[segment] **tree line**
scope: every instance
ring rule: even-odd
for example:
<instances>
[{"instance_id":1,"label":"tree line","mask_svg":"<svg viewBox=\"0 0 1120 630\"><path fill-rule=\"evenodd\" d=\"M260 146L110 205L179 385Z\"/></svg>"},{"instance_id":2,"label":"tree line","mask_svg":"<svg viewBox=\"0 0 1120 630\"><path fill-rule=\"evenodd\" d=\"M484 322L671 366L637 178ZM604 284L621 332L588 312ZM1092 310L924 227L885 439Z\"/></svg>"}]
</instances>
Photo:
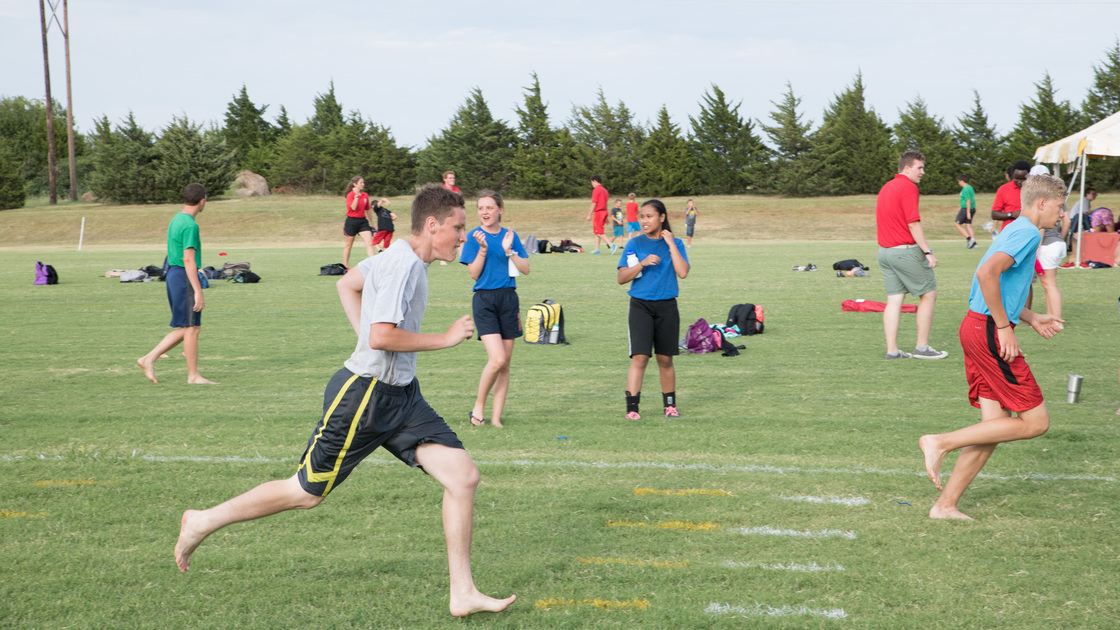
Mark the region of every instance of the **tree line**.
<instances>
[{"instance_id":1,"label":"tree line","mask_svg":"<svg viewBox=\"0 0 1120 630\"><path fill-rule=\"evenodd\" d=\"M663 105L652 122L641 123L623 101L611 104L601 89L592 105L574 106L565 121L557 121L542 96L539 78L534 72L512 123L495 118L480 88L473 89L446 125L419 149L398 145L389 128L367 120L357 110L345 114L332 86L314 97L314 115L303 124L293 124L282 104L271 121L266 115L269 106L254 104L245 86L230 99L223 121L204 125L178 117L157 133L142 129L131 114L116 125L103 116L90 134L74 136L79 188L109 202L130 203L177 201L183 185L197 180L213 191L226 191L241 168L262 174L275 191L302 194L340 194L352 175L363 175L367 189L386 195L410 193L419 182L438 181L445 170L454 170L465 193L491 187L516 198L568 198L586 195L590 175L598 173L611 191L649 196L724 194L774 194L799 197L874 194L893 175L896 155L908 149L920 149L928 159L921 190L927 194L955 193L957 175L967 174L977 191L991 191L1003 183L1007 164L1032 157L1036 148L1120 111L1120 39L1093 68L1093 84L1079 107L1059 98L1048 72L1035 84L1033 97L1021 104L1017 124L1004 135L991 124L976 90L970 107L951 123L930 112L920 95L899 110L897 123L890 125L865 100L865 81L860 73L827 105L817 126L808 120L790 83L765 117L752 119L715 83L699 99L699 114L678 125ZM41 101L19 97L0 98L0 209L22 206L25 196L43 194L47 186L45 107ZM1091 163L1089 177L1098 189L1120 188L1120 159ZM67 154L65 124L54 125L60 156ZM64 156L59 166L59 188L70 187ZM65 121L65 109L54 105L56 120Z\"/></svg>"}]
</instances>

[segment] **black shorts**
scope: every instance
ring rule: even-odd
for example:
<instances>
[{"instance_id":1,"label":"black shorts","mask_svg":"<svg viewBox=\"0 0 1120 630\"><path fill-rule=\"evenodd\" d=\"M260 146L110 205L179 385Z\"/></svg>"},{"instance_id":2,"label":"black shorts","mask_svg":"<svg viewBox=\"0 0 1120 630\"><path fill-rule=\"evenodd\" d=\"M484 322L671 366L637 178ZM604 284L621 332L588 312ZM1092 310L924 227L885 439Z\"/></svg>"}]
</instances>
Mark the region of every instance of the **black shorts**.
<instances>
[{"instance_id":1,"label":"black shorts","mask_svg":"<svg viewBox=\"0 0 1120 630\"><path fill-rule=\"evenodd\" d=\"M357 236L359 233L364 231L372 233L374 231L366 217L353 217L347 216L344 226L344 235L351 237Z\"/></svg>"},{"instance_id":2,"label":"black shorts","mask_svg":"<svg viewBox=\"0 0 1120 630\"><path fill-rule=\"evenodd\" d=\"M967 208L961 208L959 211L955 221L958 224L972 224L972 218L969 218ZM975 208L973 211L973 217L975 214Z\"/></svg>"},{"instance_id":3,"label":"black shorts","mask_svg":"<svg viewBox=\"0 0 1120 630\"><path fill-rule=\"evenodd\" d=\"M463 445L446 423L423 398L416 380L405 386L388 385L369 377L361 377L342 367L330 380L324 392L324 414L313 433L301 458L297 476L303 489L313 495L324 496L344 481L357 464L381 445L408 466L419 467L415 454L418 446L431 442L462 449Z\"/></svg>"},{"instance_id":4,"label":"black shorts","mask_svg":"<svg viewBox=\"0 0 1120 630\"><path fill-rule=\"evenodd\" d=\"M515 339L523 335L519 309L519 298L514 288L504 288L491 290L478 290L474 292L472 307L474 323L478 337L489 334L499 334L502 339Z\"/></svg>"},{"instance_id":5,"label":"black shorts","mask_svg":"<svg viewBox=\"0 0 1120 630\"><path fill-rule=\"evenodd\" d=\"M631 297L628 320L629 355L653 355L674 356L679 354L680 317L676 299L649 301Z\"/></svg>"},{"instance_id":6,"label":"black shorts","mask_svg":"<svg viewBox=\"0 0 1120 630\"><path fill-rule=\"evenodd\" d=\"M195 312L194 290L188 279L185 268L176 266L170 266L165 277L166 291L172 314L170 326L178 328L201 326L201 312Z\"/></svg>"}]
</instances>

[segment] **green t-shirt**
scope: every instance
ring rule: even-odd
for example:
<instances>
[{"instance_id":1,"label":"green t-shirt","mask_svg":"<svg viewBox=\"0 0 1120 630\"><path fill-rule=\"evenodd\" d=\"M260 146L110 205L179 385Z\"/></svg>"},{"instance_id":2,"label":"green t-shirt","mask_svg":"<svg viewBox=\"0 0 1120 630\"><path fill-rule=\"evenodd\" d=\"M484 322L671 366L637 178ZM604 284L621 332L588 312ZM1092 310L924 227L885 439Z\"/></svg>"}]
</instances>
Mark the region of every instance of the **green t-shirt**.
<instances>
[{"instance_id":1,"label":"green t-shirt","mask_svg":"<svg viewBox=\"0 0 1120 630\"><path fill-rule=\"evenodd\" d=\"M184 267L184 250L188 248L195 248L195 261L199 269L202 265L200 236L198 226L194 218L189 213L179 212L170 222L167 235L167 247L168 265L173 266Z\"/></svg>"},{"instance_id":2,"label":"green t-shirt","mask_svg":"<svg viewBox=\"0 0 1120 630\"><path fill-rule=\"evenodd\" d=\"M961 189L960 198L960 208L976 208L976 200L973 187L969 184L965 184Z\"/></svg>"}]
</instances>

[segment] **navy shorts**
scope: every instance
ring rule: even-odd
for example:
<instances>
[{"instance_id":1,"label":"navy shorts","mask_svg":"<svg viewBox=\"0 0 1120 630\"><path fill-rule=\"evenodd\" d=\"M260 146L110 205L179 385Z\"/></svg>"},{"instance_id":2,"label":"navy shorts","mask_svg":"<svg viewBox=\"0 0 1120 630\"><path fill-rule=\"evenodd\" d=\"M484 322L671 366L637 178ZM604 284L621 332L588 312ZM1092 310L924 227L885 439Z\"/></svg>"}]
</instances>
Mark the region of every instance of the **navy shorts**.
<instances>
[{"instance_id":1,"label":"navy shorts","mask_svg":"<svg viewBox=\"0 0 1120 630\"><path fill-rule=\"evenodd\" d=\"M324 392L324 412L300 460L297 477L303 489L314 496L325 496L334 488L341 484L360 462L380 446L409 466L420 467L415 457L417 447L427 443L437 443L453 448L463 448L462 444L446 423L423 398L417 379L404 386L388 385L370 377L361 377L342 367L331 379Z\"/></svg>"},{"instance_id":2,"label":"navy shorts","mask_svg":"<svg viewBox=\"0 0 1120 630\"><path fill-rule=\"evenodd\" d=\"M372 233L374 231L366 217L353 217L347 216L344 226L344 236L353 237L364 231Z\"/></svg>"},{"instance_id":3,"label":"navy shorts","mask_svg":"<svg viewBox=\"0 0 1120 630\"><path fill-rule=\"evenodd\" d=\"M183 328L201 325L201 312L195 312L194 290L189 281L184 267L170 266L165 277L166 290L172 314L170 326L176 328Z\"/></svg>"},{"instance_id":4,"label":"navy shorts","mask_svg":"<svg viewBox=\"0 0 1120 630\"><path fill-rule=\"evenodd\" d=\"M676 299L649 301L631 297L628 320L628 333L629 355L653 355L674 356L679 354L680 317Z\"/></svg>"},{"instance_id":5,"label":"navy shorts","mask_svg":"<svg viewBox=\"0 0 1120 630\"><path fill-rule=\"evenodd\" d=\"M968 216L968 208L961 208L957 214L955 222L958 224L971 224L973 219ZM975 208L973 211L973 215L975 215Z\"/></svg>"},{"instance_id":6,"label":"navy shorts","mask_svg":"<svg viewBox=\"0 0 1120 630\"><path fill-rule=\"evenodd\" d=\"M478 337L489 334L499 334L502 339L515 339L523 335L519 306L519 298L514 288L505 288L489 290L482 289L474 292L472 304L472 315Z\"/></svg>"}]
</instances>

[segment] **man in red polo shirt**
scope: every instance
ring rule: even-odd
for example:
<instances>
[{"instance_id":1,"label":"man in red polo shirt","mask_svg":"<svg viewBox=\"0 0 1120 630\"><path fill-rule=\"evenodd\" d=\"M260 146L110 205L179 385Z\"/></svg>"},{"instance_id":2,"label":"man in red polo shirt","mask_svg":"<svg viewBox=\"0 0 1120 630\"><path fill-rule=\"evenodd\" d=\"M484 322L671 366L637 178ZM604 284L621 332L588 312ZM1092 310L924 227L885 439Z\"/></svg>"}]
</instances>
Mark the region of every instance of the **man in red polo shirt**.
<instances>
[{"instance_id":1,"label":"man in red polo shirt","mask_svg":"<svg viewBox=\"0 0 1120 630\"><path fill-rule=\"evenodd\" d=\"M924 174L924 157L919 151L907 151L899 157L898 174L882 188L878 195L876 206L877 239L880 246L878 260L883 274L887 296L883 319L887 350L886 359L912 358L939 359L947 357L947 352L934 350L928 343L936 299L936 282L933 271L938 263L925 239L920 220L918 183ZM898 349L897 336L903 302L906 292L920 297L917 312L917 343L913 354Z\"/></svg>"},{"instance_id":2,"label":"man in red polo shirt","mask_svg":"<svg viewBox=\"0 0 1120 630\"><path fill-rule=\"evenodd\" d=\"M450 190L454 192L461 192L459 188L455 186L456 177L454 171L446 171L443 175L443 188Z\"/></svg>"},{"instance_id":3,"label":"man in red polo shirt","mask_svg":"<svg viewBox=\"0 0 1120 630\"><path fill-rule=\"evenodd\" d=\"M609 200L609 192L602 184L600 175L592 175L591 182L593 187L592 204L585 220L593 221L593 233L595 240L595 248L593 254L600 254L600 241L609 247L612 245L604 234L608 213L607 205Z\"/></svg>"},{"instance_id":4,"label":"man in red polo shirt","mask_svg":"<svg viewBox=\"0 0 1120 630\"><path fill-rule=\"evenodd\" d=\"M991 213L992 219L998 221L1003 221L1001 229L1020 216L1021 207L1020 196L1020 190L1028 175L1031 166L1029 162L1021 160L1012 165L1010 169L1010 181L1001 186L997 190Z\"/></svg>"}]
</instances>

